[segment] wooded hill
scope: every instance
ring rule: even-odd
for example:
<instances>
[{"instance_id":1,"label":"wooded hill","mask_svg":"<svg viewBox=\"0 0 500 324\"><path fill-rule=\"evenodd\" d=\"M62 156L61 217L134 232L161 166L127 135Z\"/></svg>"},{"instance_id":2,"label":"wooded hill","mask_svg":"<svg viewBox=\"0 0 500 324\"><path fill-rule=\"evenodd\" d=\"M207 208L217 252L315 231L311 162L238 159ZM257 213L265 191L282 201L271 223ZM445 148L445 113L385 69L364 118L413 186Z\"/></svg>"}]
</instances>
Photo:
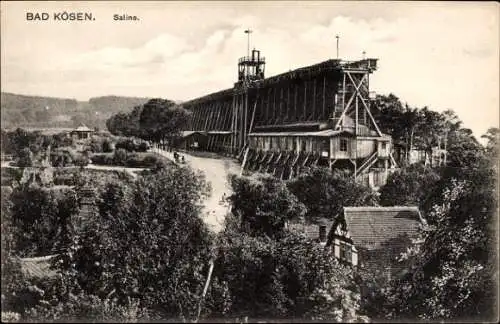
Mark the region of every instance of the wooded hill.
<instances>
[{"instance_id":1,"label":"wooded hill","mask_svg":"<svg viewBox=\"0 0 500 324\"><path fill-rule=\"evenodd\" d=\"M1 94L1 118L2 128L29 127L73 127L78 126L81 122L85 124L89 127L98 127L105 130L105 121L112 115L121 112L132 110L133 107L146 103L150 99L135 97L105 96L92 98L88 101L78 101L74 99L36 96L29 96L3 92Z\"/></svg>"}]
</instances>

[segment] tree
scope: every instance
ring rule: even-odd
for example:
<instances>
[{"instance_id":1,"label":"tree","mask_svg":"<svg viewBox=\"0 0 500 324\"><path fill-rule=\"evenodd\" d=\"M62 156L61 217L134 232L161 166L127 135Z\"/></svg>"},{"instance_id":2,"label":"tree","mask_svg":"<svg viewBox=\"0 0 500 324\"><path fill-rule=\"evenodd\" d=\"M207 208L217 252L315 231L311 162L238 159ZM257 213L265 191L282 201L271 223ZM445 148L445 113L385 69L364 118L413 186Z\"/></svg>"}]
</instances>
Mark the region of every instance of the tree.
<instances>
[{"instance_id":1,"label":"tree","mask_svg":"<svg viewBox=\"0 0 500 324\"><path fill-rule=\"evenodd\" d=\"M495 127L490 127L485 134L480 137L483 138L487 140L486 147L486 151L490 158L494 160L497 160L499 156L500 133L500 129Z\"/></svg>"},{"instance_id":2,"label":"tree","mask_svg":"<svg viewBox=\"0 0 500 324\"><path fill-rule=\"evenodd\" d=\"M24 147L26 148L21 149L18 154L18 158L17 165L20 167L32 167L33 165L33 154L29 148L28 147Z\"/></svg>"},{"instance_id":3,"label":"tree","mask_svg":"<svg viewBox=\"0 0 500 324\"><path fill-rule=\"evenodd\" d=\"M498 315L496 289L498 281L496 269L498 261L496 231L494 221L497 209L497 201L495 195L495 171L484 159L481 168L463 168L458 172L452 168L451 172L445 172L439 184L440 194L436 194L431 197L432 208L426 213L427 219L431 219L434 226L427 234L419 253L413 255L418 259L405 277L391 285L386 294L387 298L386 315L393 318L418 318L431 320L453 319L481 321L494 319Z\"/></svg>"},{"instance_id":4,"label":"tree","mask_svg":"<svg viewBox=\"0 0 500 324\"><path fill-rule=\"evenodd\" d=\"M141 128L147 136L143 139L152 140L158 142L165 139L169 139L171 140L179 135L181 130L186 126L189 119L190 114L187 110L180 106L177 106L173 101L161 99L152 99L145 104L140 116L139 123Z\"/></svg>"},{"instance_id":5,"label":"tree","mask_svg":"<svg viewBox=\"0 0 500 324\"><path fill-rule=\"evenodd\" d=\"M448 137L447 154L447 166L454 167L459 169L464 168L476 168L483 162L484 150L480 143L476 139L470 129L461 128L449 133Z\"/></svg>"},{"instance_id":6,"label":"tree","mask_svg":"<svg viewBox=\"0 0 500 324\"><path fill-rule=\"evenodd\" d=\"M387 182L380 190L380 204L384 206L420 206L433 191L433 189L440 178L439 173L433 169L420 164L414 164L393 173L388 177Z\"/></svg>"},{"instance_id":7,"label":"tree","mask_svg":"<svg viewBox=\"0 0 500 324\"><path fill-rule=\"evenodd\" d=\"M438 144L438 140L446 135L445 128L446 130L447 124L445 118L442 114L428 109L428 107L425 107L419 111L419 122L416 128L417 133L418 131L417 143L420 147L425 150L429 157L432 155L432 148Z\"/></svg>"},{"instance_id":8,"label":"tree","mask_svg":"<svg viewBox=\"0 0 500 324\"><path fill-rule=\"evenodd\" d=\"M56 191L39 187L35 185L23 185L15 188L11 196L12 206L12 224L15 229L15 252L21 256L43 256L51 254L68 244L71 236L71 218L78 213L79 208L76 193L73 189L68 189Z\"/></svg>"},{"instance_id":9,"label":"tree","mask_svg":"<svg viewBox=\"0 0 500 324\"><path fill-rule=\"evenodd\" d=\"M304 206L288 189L283 181L269 175L260 175L253 177L241 177L233 175L230 180L233 193L229 198L232 204L234 214L238 216L240 221L240 225L244 232L254 235L266 235L270 237L279 237L283 232L286 222L293 220L300 220L304 215L306 210Z\"/></svg>"},{"instance_id":10,"label":"tree","mask_svg":"<svg viewBox=\"0 0 500 324\"><path fill-rule=\"evenodd\" d=\"M308 220L315 220L321 218L333 219L342 212L343 206L373 206L377 204L377 198L374 192L368 187L356 182L352 176L346 172L336 170L333 172L325 168L314 168L309 171L300 175L296 178L291 180L287 185L290 190L307 208L307 212L306 216Z\"/></svg>"},{"instance_id":11,"label":"tree","mask_svg":"<svg viewBox=\"0 0 500 324\"><path fill-rule=\"evenodd\" d=\"M70 284L69 291L76 295L82 292L89 295L94 295L103 300L116 298L117 305L129 306L132 300L138 301L141 307L161 312L164 318L180 318L194 316L202 289L210 256L211 236L200 216L202 199L208 192L208 187L203 177L187 168L168 168L146 176L129 185L120 181L106 185L100 192L98 201L99 217L92 219L85 226L74 243L60 259L58 264L68 283L75 282L79 284Z\"/></svg>"}]
</instances>

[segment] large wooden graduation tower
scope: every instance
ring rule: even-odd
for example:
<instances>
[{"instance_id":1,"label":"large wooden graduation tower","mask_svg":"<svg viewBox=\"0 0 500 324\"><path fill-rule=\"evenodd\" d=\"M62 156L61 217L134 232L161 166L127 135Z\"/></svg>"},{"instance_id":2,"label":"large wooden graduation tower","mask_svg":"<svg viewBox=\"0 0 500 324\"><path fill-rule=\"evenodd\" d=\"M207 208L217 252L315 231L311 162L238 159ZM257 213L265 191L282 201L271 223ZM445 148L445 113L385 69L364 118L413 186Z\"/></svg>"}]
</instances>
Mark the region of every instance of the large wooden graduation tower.
<instances>
[{"instance_id":1,"label":"large wooden graduation tower","mask_svg":"<svg viewBox=\"0 0 500 324\"><path fill-rule=\"evenodd\" d=\"M369 86L369 76L377 68L377 59L370 58L357 61L329 60L268 78L264 77L265 59L255 48L249 56L241 57L238 62L238 80L232 88L213 93L184 103L184 107L192 111L192 117L188 129L183 132L183 141L186 149L192 148L237 156L247 170L271 173L283 179L287 179L314 165L352 170L353 176L374 188L385 183L388 172L397 166L391 154L391 136L382 134L370 111Z\"/></svg>"}]
</instances>

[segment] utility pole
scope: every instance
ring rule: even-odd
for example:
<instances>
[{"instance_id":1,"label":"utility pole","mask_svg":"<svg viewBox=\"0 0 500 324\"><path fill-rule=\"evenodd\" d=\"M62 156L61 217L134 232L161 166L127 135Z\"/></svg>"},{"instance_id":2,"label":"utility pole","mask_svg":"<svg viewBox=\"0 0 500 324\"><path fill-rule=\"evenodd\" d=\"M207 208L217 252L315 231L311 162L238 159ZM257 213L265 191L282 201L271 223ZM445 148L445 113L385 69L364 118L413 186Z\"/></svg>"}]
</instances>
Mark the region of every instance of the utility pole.
<instances>
[{"instance_id":1,"label":"utility pole","mask_svg":"<svg viewBox=\"0 0 500 324\"><path fill-rule=\"evenodd\" d=\"M336 35L336 51L337 59L339 59L339 35Z\"/></svg>"}]
</instances>

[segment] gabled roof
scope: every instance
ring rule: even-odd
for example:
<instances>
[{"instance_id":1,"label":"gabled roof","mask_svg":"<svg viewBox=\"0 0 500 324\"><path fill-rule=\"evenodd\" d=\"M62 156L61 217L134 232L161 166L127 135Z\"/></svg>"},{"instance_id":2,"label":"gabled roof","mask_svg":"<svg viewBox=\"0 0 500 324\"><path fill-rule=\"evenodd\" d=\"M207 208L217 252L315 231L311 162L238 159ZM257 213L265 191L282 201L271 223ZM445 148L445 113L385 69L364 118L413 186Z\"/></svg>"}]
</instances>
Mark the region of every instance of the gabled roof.
<instances>
[{"instance_id":1,"label":"gabled roof","mask_svg":"<svg viewBox=\"0 0 500 324\"><path fill-rule=\"evenodd\" d=\"M359 247L371 250L380 248L382 244L392 239L395 239L401 236L407 236L414 239L417 236L419 227L426 224L417 207L411 206L395 206L393 207L344 207L344 217L350 237L355 245Z\"/></svg>"}]
</instances>

